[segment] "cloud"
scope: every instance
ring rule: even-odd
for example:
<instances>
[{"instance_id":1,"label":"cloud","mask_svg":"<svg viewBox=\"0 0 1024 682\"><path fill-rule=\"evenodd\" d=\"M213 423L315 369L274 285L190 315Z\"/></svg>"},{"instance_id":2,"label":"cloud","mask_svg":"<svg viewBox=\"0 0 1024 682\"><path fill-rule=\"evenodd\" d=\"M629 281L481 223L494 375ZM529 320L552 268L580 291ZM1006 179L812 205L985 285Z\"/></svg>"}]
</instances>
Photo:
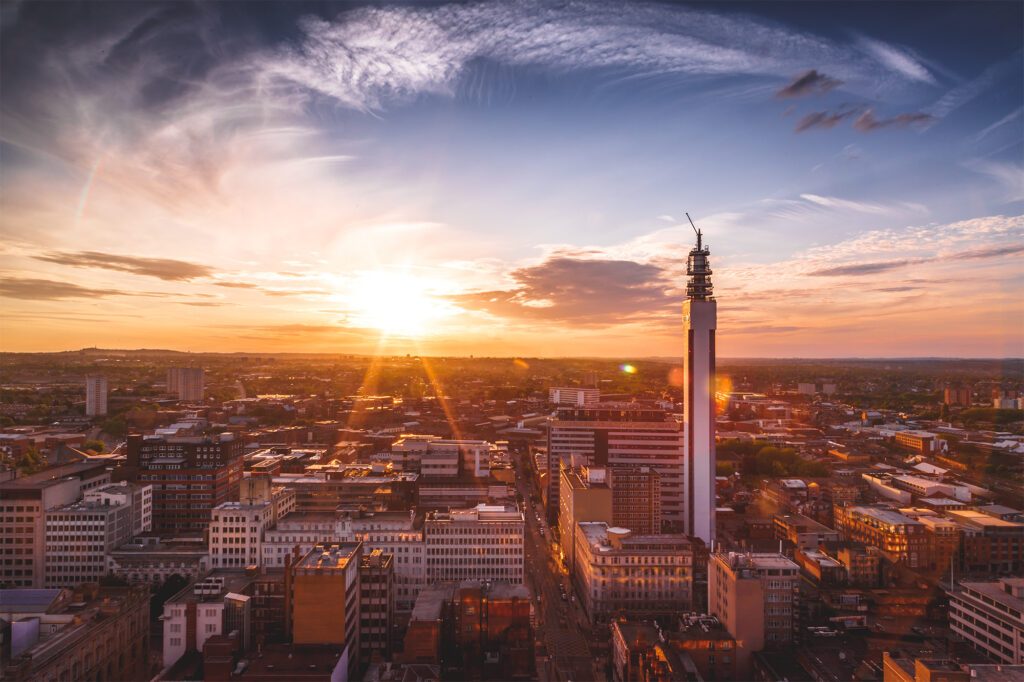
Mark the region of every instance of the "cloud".
<instances>
[{"instance_id":1,"label":"cloud","mask_svg":"<svg viewBox=\"0 0 1024 682\"><path fill-rule=\"evenodd\" d=\"M185 281L213 275L215 270L206 266L173 259L138 257L88 251L71 253L57 252L33 256L37 260L68 266L106 269L162 279L168 281Z\"/></svg>"},{"instance_id":2,"label":"cloud","mask_svg":"<svg viewBox=\"0 0 1024 682\"><path fill-rule=\"evenodd\" d=\"M963 164L971 170L991 177L1005 189L1004 200L1008 202L1024 201L1024 167L1016 163L979 159Z\"/></svg>"},{"instance_id":3,"label":"cloud","mask_svg":"<svg viewBox=\"0 0 1024 682\"><path fill-rule=\"evenodd\" d=\"M924 260L900 259L896 260L856 263L814 270L806 273L811 276L859 276L880 273L904 267L916 263L926 262Z\"/></svg>"},{"instance_id":4,"label":"cloud","mask_svg":"<svg viewBox=\"0 0 1024 682\"><path fill-rule=\"evenodd\" d=\"M216 281L212 283L213 285L228 288L251 289L257 289L260 287L255 284L246 282L224 281Z\"/></svg>"},{"instance_id":5,"label":"cloud","mask_svg":"<svg viewBox=\"0 0 1024 682\"><path fill-rule=\"evenodd\" d=\"M33 278L2 277L0 281L0 296L24 300L61 300L79 298L100 298L108 296L128 295L118 290L89 288L66 282Z\"/></svg>"},{"instance_id":6,"label":"cloud","mask_svg":"<svg viewBox=\"0 0 1024 682\"><path fill-rule=\"evenodd\" d=\"M831 78L813 69L804 73L775 93L777 98L794 98L817 94L824 94L843 84L840 80Z\"/></svg>"},{"instance_id":7,"label":"cloud","mask_svg":"<svg viewBox=\"0 0 1024 682\"><path fill-rule=\"evenodd\" d=\"M871 132L886 128L905 128L911 126L920 126L929 124L936 119L930 114L918 112L901 114L887 119L877 119L872 110L868 109L861 114L854 122L853 127L857 130L863 132Z\"/></svg>"},{"instance_id":8,"label":"cloud","mask_svg":"<svg viewBox=\"0 0 1024 682\"><path fill-rule=\"evenodd\" d=\"M802 199L822 207L876 214L883 214L889 212L888 208L880 205L863 202L858 202L831 197L822 196L804 193L800 195Z\"/></svg>"},{"instance_id":9,"label":"cloud","mask_svg":"<svg viewBox=\"0 0 1024 682\"><path fill-rule=\"evenodd\" d=\"M930 84L935 84L935 79L924 65L919 62L913 55L908 52L876 40L864 38L860 42L874 58L887 67L910 80Z\"/></svg>"},{"instance_id":10,"label":"cloud","mask_svg":"<svg viewBox=\"0 0 1024 682\"><path fill-rule=\"evenodd\" d=\"M655 316L676 301L669 296L670 288L662 268L652 264L633 261L588 258L582 259L556 254L539 264L515 269L509 275L515 285L507 289L475 292L452 296L454 301L465 308L485 311L502 317L540 319L584 325L612 326L627 320L639 320Z\"/></svg>"},{"instance_id":11,"label":"cloud","mask_svg":"<svg viewBox=\"0 0 1024 682\"><path fill-rule=\"evenodd\" d=\"M798 122L795 128L796 133L802 132L813 129L830 129L855 115L858 111L855 109L833 112L825 111L813 112L806 115Z\"/></svg>"}]
</instances>

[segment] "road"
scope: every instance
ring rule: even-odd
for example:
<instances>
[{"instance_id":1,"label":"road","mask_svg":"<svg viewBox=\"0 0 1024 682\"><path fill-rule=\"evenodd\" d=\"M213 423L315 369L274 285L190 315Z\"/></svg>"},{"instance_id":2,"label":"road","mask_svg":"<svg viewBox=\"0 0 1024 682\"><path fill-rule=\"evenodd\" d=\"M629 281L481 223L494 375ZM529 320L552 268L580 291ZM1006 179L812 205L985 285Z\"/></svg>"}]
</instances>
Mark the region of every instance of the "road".
<instances>
[{"instance_id":1,"label":"road","mask_svg":"<svg viewBox=\"0 0 1024 682\"><path fill-rule=\"evenodd\" d=\"M530 502L530 488L521 464L517 469L517 487L524 500L526 526L524 539L526 580L534 595L537 615L537 638L545 644L552 661L554 679L570 679L576 681L603 679L603 675L596 667L587 641L588 623L578 602L563 601L558 588L560 583L570 591L568 577L563 575L556 564L549 542L552 533L548 529L545 536L540 536L540 528L547 525L537 520L538 506ZM540 604L536 600L536 595L540 595Z\"/></svg>"}]
</instances>

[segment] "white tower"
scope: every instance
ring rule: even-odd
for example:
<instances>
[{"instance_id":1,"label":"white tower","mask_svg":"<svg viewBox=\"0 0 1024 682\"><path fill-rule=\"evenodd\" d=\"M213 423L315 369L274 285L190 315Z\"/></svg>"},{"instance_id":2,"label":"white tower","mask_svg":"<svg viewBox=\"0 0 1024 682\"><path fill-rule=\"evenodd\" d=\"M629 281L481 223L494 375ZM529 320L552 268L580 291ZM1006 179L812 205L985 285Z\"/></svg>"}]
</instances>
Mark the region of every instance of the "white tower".
<instances>
[{"instance_id":1,"label":"white tower","mask_svg":"<svg viewBox=\"0 0 1024 682\"><path fill-rule=\"evenodd\" d=\"M108 386L107 379L102 376L95 376L86 378L86 416L102 416L107 414L108 410Z\"/></svg>"},{"instance_id":2,"label":"white tower","mask_svg":"<svg viewBox=\"0 0 1024 682\"><path fill-rule=\"evenodd\" d=\"M691 536L701 538L709 548L713 547L715 536L715 516L716 502L715 489L716 467L715 440L715 335L717 312L710 276L712 272L708 263L709 249L702 245L702 233L694 228L697 234L696 247L689 252L687 298L682 308L685 337L683 358L685 395L684 402L684 421L685 443L684 474L686 499L685 532Z\"/></svg>"}]
</instances>

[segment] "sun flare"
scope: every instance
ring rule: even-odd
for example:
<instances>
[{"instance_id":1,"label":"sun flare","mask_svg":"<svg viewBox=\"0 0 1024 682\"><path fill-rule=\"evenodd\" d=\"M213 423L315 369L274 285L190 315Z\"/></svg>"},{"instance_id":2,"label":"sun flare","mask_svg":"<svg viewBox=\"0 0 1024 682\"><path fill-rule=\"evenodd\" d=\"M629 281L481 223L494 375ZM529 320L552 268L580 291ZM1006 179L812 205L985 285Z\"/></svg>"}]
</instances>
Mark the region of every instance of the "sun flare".
<instances>
[{"instance_id":1,"label":"sun flare","mask_svg":"<svg viewBox=\"0 0 1024 682\"><path fill-rule=\"evenodd\" d=\"M387 336L420 337L432 334L436 323L451 315L453 310L451 305L431 293L434 288L428 280L403 272L374 271L362 273L352 282L347 298L350 307L351 321L355 325L377 329Z\"/></svg>"}]
</instances>

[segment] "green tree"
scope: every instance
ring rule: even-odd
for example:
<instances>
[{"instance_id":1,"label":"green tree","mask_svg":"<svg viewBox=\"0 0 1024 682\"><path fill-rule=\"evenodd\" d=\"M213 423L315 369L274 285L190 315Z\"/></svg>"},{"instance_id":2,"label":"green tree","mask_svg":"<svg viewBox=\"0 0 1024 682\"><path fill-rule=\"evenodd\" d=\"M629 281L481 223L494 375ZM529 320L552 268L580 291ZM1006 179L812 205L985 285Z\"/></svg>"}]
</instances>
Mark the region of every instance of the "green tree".
<instances>
[{"instance_id":1,"label":"green tree","mask_svg":"<svg viewBox=\"0 0 1024 682\"><path fill-rule=\"evenodd\" d=\"M90 451L98 454L104 452L106 447L104 441L93 439L84 441L82 449L86 451Z\"/></svg>"},{"instance_id":2,"label":"green tree","mask_svg":"<svg viewBox=\"0 0 1024 682\"><path fill-rule=\"evenodd\" d=\"M34 447L28 447L22 454L16 462L16 468L22 475L26 475L38 472L46 467L46 461L38 450Z\"/></svg>"}]
</instances>

